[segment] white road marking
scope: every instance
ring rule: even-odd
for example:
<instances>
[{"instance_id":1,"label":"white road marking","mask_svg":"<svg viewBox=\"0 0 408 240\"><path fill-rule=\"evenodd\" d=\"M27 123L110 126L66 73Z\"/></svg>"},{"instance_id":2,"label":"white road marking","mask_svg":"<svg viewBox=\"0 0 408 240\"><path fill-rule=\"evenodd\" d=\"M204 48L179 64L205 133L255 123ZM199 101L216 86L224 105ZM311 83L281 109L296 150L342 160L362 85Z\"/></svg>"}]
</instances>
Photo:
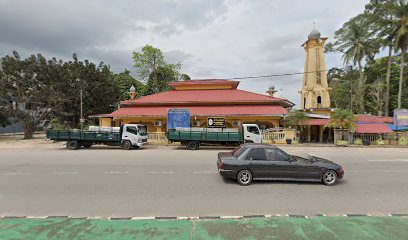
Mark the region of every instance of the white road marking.
<instances>
[{"instance_id":1,"label":"white road marking","mask_svg":"<svg viewBox=\"0 0 408 240\"><path fill-rule=\"evenodd\" d=\"M158 172L152 171L147 173L152 174L172 174L175 173L171 171L169 172Z\"/></svg>"},{"instance_id":2,"label":"white road marking","mask_svg":"<svg viewBox=\"0 0 408 240\"><path fill-rule=\"evenodd\" d=\"M45 219L48 217L46 216L28 216L25 218L30 219Z\"/></svg>"},{"instance_id":3,"label":"white road marking","mask_svg":"<svg viewBox=\"0 0 408 240\"><path fill-rule=\"evenodd\" d=\"M155 217L132 217L131 220L151 220L155 219Z\"/></svg>"},{"instance_id":4,"label":"white road marking","mask_svg":"<svg viewBox=\"0 0 408 240\"><path fill-rule=\"evenodd\" d=\"M192 173L196 174L214 174L219 172L216 171L199 171L195 172Z\"/></svg>"},{"instance_id":5,"label":"white road marking","mask_svg":"<svg viewBox=\"0 0 408 240\"><path fill-rule=\"evenodd\" d=\"M408 162L408 159L380 159L374 160L374 159L372 160L367 160L370 162Z\"/></svg>"},{"instance_id":6,"label":"white road marking","mask_svg":"<svg viewBox=\"0 0 408 240\"><path fill-rule=\"evenodd\" d=\"M347 173L365 173L380 172L408 172L408 169L404 170L358 170L352 171L354 170L348 171L345 172Z\"/></svg>"},{"instance_id":7,"label":"white road marking","mask_svg":"<svg viewBox=\"0 0 408 240\"><path fill-rule=\"evenodd\" d=\"M5 176L10 176L25 175L31 175L31 172L9 172L7 173L2 174Z\"/></svg>"},{"instance_id":8,"label":"white road marking","mask_svg":"<svg viewBox=\"0 0 408 240\"><path fill-rule=\"evenodd\" d=\"M220 216L220 219L239 219L243 218L243 216Z\"/></svg>"},{"instance_id":9,"label":"white road marking","mask_svg":"<svg viewBox=\"0 0 408 240\"><path fill-rule=\"evenodd\" d=\"M51 174L56 175L75 175L79 173L77 171L69 172L59 172L55 171Z\"/></svg>"},{"instance_id":10,"label":"white road marking","mask_svg":"<svg viewBox=\"0 0 408 240\"><path fill-rule=\"evenodd\" d=\"M128 174L128 172L113 171L109 171L111 172L103 172L106 174Z\"/></svg>"}]
</instances>

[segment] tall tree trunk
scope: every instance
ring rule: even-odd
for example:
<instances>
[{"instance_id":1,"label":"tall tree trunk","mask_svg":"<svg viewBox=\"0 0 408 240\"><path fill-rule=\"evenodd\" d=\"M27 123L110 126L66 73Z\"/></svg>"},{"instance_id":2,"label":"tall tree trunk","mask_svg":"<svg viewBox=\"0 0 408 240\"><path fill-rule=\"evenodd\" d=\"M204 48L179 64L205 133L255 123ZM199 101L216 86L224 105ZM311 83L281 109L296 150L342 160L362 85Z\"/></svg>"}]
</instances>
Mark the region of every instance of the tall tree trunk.
<instances>
[{"instance_id":1,"label":"tall tree trunk","mask_svg":"<svg viewBox=\"0 0 408 240\"><path fill-rule=\"evenodd\" d=\"M385 104L384 108L385 112L385 116L389 116L389 103L390 85L391 66L392 60L392 42L390 42L388 55L387 64L386 83L386 91L384 97Z\"/></svg>"},{"instance_id":2,"label":"tall tree trunk","mask_svg":"<svg viewBox=\"0 0 408 240\"><path fill-rule=\"evenodd\" d=\"M25 120L24 123L24 139L32 139L33 137L33 136L35 129L35 125L32 121L28 120Z\"/></svg>"},{"instance_id":3,"label":"tall tree trunk","mask_svg":"<svg viewBox=\"0 0 408 240\"><path fill-rule=\"evenodd\" d=\"M401 106L402 90L403 79L404 65L404 55L405 51L403 51L401 52L401 56L400 73L399 85L398 98L398 107L400 110Z\"/></svg>"},{"instance_id":4,"label":"tall tree trunk","mask_svg":"<svg viewBox=\"0 0 408 240\"><path fill-rule=\"evenodd\" d=\"M364 95L365 97L364 90L364 81L363 70L362 65L360 60L358 63L359 78L358 81L358 97L359 109L360 113L364 113L365 109L364 102Z\"/></svg>"}]
</instances>

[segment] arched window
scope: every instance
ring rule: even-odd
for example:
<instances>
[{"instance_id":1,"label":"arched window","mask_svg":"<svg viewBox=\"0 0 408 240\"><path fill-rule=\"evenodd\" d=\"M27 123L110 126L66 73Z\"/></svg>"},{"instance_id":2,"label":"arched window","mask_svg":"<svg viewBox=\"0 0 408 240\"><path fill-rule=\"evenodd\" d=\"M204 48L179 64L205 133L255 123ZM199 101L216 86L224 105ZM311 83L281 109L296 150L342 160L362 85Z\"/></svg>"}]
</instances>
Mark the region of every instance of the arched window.
<instances>
[{"instance_id":1,"label":"arched window","mask_svg":"<svg viewBox=\"0 0 408 240\"><path fill-rule=\"evenodd\" d=\"M321 96L318 96L317 99L317 104L321 104L322 102Z\"/></svg>"},{"instance_id":2,"label":"arched window","mask_svg":"<svg viewBox=\"0 0 408 240\"><path fill-rule=\"evenodd\" d=\"M304 109L306 109L306 98L304 98Z\"/></svg>"}]
</instances>

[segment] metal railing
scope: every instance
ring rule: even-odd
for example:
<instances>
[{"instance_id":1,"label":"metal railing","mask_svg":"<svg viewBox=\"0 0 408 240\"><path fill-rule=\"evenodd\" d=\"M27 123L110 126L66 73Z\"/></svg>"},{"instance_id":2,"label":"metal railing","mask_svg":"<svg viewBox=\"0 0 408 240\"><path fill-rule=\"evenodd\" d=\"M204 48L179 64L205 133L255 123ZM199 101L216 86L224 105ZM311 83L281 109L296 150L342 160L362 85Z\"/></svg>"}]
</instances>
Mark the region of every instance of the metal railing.
<instances>
[{"instance_id":1,"label":"metal railing","mask_svg":"<svg viewBox=\"0 0 408 240\"><path fill-rule=\"evenodd\" d=\"M166 133L164 132L148 132L148 142L153 143L166 143L168 141L166 135Z\"/></svg>"}]
</instances>

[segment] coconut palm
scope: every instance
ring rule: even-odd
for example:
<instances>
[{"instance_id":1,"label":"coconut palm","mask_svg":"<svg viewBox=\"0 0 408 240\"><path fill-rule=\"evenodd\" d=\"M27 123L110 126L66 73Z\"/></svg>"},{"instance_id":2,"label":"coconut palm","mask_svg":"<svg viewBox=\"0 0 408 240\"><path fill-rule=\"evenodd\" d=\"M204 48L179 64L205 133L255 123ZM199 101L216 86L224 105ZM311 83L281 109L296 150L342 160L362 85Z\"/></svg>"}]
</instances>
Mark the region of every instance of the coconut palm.
<instances>
[{"instance_id":1,"label":"coconut palm","mask_svg":"<svg viewBox=\"0 0 408 240\"><path fill-rule=\"evenodd\" d=\"M339 109L330 115L330 119L327 126L331 127L340 128L342 133L342 140L344 140L344 131L342 130L346 129L350 132L354 130L356 126L355 123L355 116L353 113L346 109Z\"/></svg>"},{"instance_id":2,"label":"coconut palm","mask_svg":"<svg viewBox=\"0 0 408 240\"><path fill-rule=\"evenodd\" d=\"M404 67L404 60L405 54L408 49L408 0L399 0L393 9L393 12L398 23L397 28L396 37L394 47L395 51L401 51L400 76L399 81L398 102L398 108L401 108L402 88L404 76L403 77Z\"/></svg>"},{"instance_id":3,"label":"coconut palm","mask_svg":"<svg viewBox=\"0 0 408 240\"><path fill-rule=\"evenodd\" d=\"M302 130L304 125L305 125L308 119L308 118L304 112L300 111L295 111L291 113L290 113L288 117L288 124L296 127L297 129L298 127Z\"/></svg>"},{"instance_id":4,"label":"coconut palm","mask_svg":"<svg viewBox=\"0 0 408 240\"><path fill-rule=\"evenodd\" d=\"M343 56L344 64L351 63L358 66L359 75L357 92L358 98L359 111L364 113L365 81L362 62L367 59L373 59L375 54L379 51L379 41L375 37L373 32L369 30L369 24L367 14L361 14L347 21L340 29L335 32L334 42L329 45L328 50L342 52Z\"/></svg>"},{"instance_id":5,"label":"coconut palm","mask_svg":"<svg viewBox=\"0 0 408 240\"><path fill-rule=\"evenodd\" d=\"M393 12L397 0L372 0L364 7L366 8L365 12L369 17L369 21L374 32L376 32L381 39L382 39L381 44L382 48L388 48L387 64L386 81L386 88L384 96L384 111L386 116L389 116L390 83L391 73L392 56L395 39L397 30L397 26Z\"/></svg>"}]
</instances>

